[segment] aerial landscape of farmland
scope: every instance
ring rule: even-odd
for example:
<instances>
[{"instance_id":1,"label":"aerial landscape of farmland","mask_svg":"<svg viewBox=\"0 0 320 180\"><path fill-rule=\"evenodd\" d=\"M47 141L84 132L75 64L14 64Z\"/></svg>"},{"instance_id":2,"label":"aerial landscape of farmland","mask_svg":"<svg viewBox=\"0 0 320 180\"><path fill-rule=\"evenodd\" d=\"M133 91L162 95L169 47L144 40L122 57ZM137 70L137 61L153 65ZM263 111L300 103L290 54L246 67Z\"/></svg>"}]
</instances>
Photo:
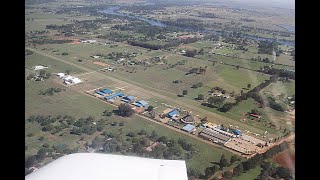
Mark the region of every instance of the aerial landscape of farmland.
<instances>
[{"instance_id":1,"label":"aerial landscape of farmland","mask_svg":"<svg viewBox=\"0 0 320 180\"><path fill-rule=\"evenodd\" d=\"M107 0L74 0L70 1L54 0L26 0L25 9L25 173L27 177L48 164L65 155L76 153L97 153L185 161L188 179L294 179L295 137L295 24L294 6L290 3L286 8L275 9L267 4L242 2L234 0L222 1L193 0L186 2L182 1L124 0L117 1Z\"/></svg>"}]
</instances>

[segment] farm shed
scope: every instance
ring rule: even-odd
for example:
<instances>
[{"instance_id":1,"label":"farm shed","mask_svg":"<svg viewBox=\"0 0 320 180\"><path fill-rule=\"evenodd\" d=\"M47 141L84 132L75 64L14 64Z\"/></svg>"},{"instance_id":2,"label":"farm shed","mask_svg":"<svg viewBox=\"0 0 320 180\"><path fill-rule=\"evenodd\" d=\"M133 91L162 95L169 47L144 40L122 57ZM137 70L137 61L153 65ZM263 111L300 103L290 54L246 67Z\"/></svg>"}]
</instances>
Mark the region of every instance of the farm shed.
<instances>
[{"instance_id":1,"label":"farm shed","mask_svg":"<svg viewBox=\"0 0 320 180\"><path fill-rule=\"evenodd\" d=\"M123 98L122 101L126 102L130 102L134 100L136 98L133 96L127 96Z\"/></svg>"},{"instance_id":2,"label":"farm shed","mask_svg":"<svg viewBox=\"0 0 320 180\"><path fill-rule=\"evenodd\" d=\"M233 133L237 135L241 135L243 133L239 130L235 129L231 131L233 132Z\"/></svg>"},{"instance_id":3,"label":"farm shed","mask_svg":"<svg viewBox=\"0 0 320 180\"><path fill-rule=\"evenodd\" d=\"M173 110L172 111L168 113L168 116L171 118L177 116L179 116L179 112L175 109Z\"/></svg>"},{"instance_id":4,"label":"farm shed","mask_svg":"<svg viewBox=\"0 0 320 180\"><path fill-rule=\"evenodd\" d=\"M190 133L196 130L196 127L190 124L187 125L182 128L182 130L187 132Z\"/></svg>"},{"instance_id":5,"label":"farm shed","mask_svg":"<svg viewBox=\"0 0 320 180\"><path fill-rule=\"evenodd\" d=\"M142 107L147 107L148 106L148 102L147 102L143 100L139 100L138 102L137 100L135 104L137 104L137 106Z\"/></svg>"},{"instance_id":6,"label":"farm shed","mask_svg":"<svg viewBox=\"0 0 320 180\"><path fill-rule=\"evenodd\" d=\"M109 96L105 97L106 100L111 100L116 98L125 96L125 94L121 92L118 92Z\"/></svg>"},{"instance_id":7,"label":"farm shed","mask_svg":"<svg viewBox=\"0 0 320 180\"><path fill-rule=\"evenodd\" d=\"M227 141L231 138L225 135L221 134L220 134L217 132L211 129L207 128L208 129L203 129L205 130L201 131L199 135L204 138L206 139L210 139L214 141L222 142L223 143L227 142Z\"/></svg>"}]
</instances>

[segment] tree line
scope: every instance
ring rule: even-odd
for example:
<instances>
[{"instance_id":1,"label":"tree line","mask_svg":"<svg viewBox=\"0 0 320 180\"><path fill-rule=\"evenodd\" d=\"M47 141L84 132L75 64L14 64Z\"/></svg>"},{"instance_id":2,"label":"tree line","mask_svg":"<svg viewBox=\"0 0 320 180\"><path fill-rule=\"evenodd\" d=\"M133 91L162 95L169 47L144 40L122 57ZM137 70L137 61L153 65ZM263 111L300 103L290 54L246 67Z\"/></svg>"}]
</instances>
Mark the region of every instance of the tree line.
<instances>
[{"instance_id":1,"label":"tree line","mask_svg":"<svg viewBox=\"0 0 320 180\"><path fill-rule=\"evenodd\" d=\"M261 166L263 170L262 171L258 178L258 179L262 179L265 180L265 177L269 177L270 176L277 179L281 178L290 179L292 178L292 174L288 169L277 167L279 168L274 168L275 172L274 170L272 174L270 173L269 175L270 169L270 163L266 161L267 159L271 158L275 155L289 148L289 146L288 142L284 141L282 143L271 148L267 151L266 152L261 154L257 154L251 158L247 160L242 162L230 171L226 172L222 175L224 179L230 179L236 176L238 176L258 166ZM268 165L268 168L266 168L266 165Z\"/></svg>"},{"instance_id":2,"label":"tree line","mask_svg":"<svg viewBox=\"0 0 320 180\"><path fill-rule=\"evenodd\" d=\"M52 39L39 37L37 38L36 38L28 40L29 43L38 44L40 45L45 44L58 44L71 43L72 41L73 40L63 39L65 40Z\"/></svg>"},{"instance_id":3,"label":"tree line","mask_svg":"<svg viewBox=\"0 0 320 180\"><path fill-rule=\"evenodd\" d=\"M133 46L137 46L149 49L156 50L163 49L171 47L177 46L183 43L183 44L187 44L196 42L200 39L198 38L188 38L186 39L179 39L173 40L163 45L157 44L153 44L141 41L134 40L130 40L126 41L129 42L127 43Z\"/></svg>"},{"instance_id":4,"label":"tree line","mask_svg":"<svg viewBox=\"0 0 320 180\"><path fill-rule=\"evenodd\" d=\"M191 167L187 169L187 172L190 179L198 178L202 179L206 179L208 178L220 170L223 170L223 168L228 167L239 161L241 161L241 159L240 157L235 155L231 156L230 160L226 158L224 154L222 154L219 161L215 162L211 162L215 165L206 168L204 172L205 173L200 172L197 170Z\"/></svg>"},{"instance_id":5,"label":"tree line","mask_svg":"<svg viewBox=\"0 0 320 180\"><path fill-rule=\"evenodd\" d=\"M235 98L236 102L232 103L227 103L222 106L219 110L223 112L225 112L229 111L235 106L239 104L240 102L249 98L253 98L254 100L262 105L264 105L269 106L269 107L278 111L285 111L285 109L273 99L271 98L266 98L267 101L265 102L263 98L259 93L262 89L268 86L268 85L277 81L278 77L279 76L275 75L269 78L269 80L264 81L254 88L246 93L243 93Z\"/></svg>"},{"instance_id":6,"label":"tree line","mask_svg":"<svg viewBox=\"0 0 320 180\"><path fill-rule=\"evenodd\" d=\"M44 91L42 90L40 90L39 94L42 95L47 96L51 96L55 93L58 93L62 91L65 91L65 89L57 88L51 87L53 88L48 88L48 89Z\"/></svg>"},{"instance_id":7,"label":"tree line","mask_svg":"<svg viewBox=\"0 0 320 180\"><path fill-rule=\"evenodd\" d=\"M296 72L285 69L278 69L273 67L267 66L262 66L264 67L260 67L259 73L260 72L272 75L276 75L280 77L291 79L295 80L295 73Z\"/></svg>"},{"instance_id":8,"label":"tree line","mask_svg":"<svg viewBox=\"0 0 320 180\"><path fill-rule=\"evenodd\" d=\"M259 41L258 46L258 53L261 54L268 54L273 55L273 51L275 51L276 55L276 56L280 56L280 55L283 51L279 48L278 47L279 43L275 41L269 42L271 41Z\"/></svg>"}]
</instances>

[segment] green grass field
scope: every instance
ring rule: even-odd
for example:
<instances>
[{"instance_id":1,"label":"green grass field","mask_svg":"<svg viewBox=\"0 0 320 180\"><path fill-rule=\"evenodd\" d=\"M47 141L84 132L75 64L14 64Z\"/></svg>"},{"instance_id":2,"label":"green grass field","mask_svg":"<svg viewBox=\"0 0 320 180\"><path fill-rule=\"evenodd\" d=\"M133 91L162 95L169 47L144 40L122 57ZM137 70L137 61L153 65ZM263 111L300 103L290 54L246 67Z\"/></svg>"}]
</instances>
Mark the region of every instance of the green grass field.
<instances>
[{"instance_id":1,"label":"green grass field","mask_svg":"<svg viewBox=\"0 0 320 180\"><path fill-rule=\"evenodd\" d=\"M53 82L50 78L48 81L42 82L26 82L26 112L25 117L27 118L31 115L38 115L38 114L55 116L60 115L71 115L77 118L84 117L91 115L98 119L101 117L101 113L106 109L111 110L115 108L94 98L79 93L67 88L66 91L50 96L42 96L38 94L41 89L46 89L50 87L59 87L60 85ZM210 166L210 161L218 161L223 153L230 159L231 153L221 149L213 147L209 145L161 126L134 115L132 118L124 118L113 115L107 119L111 122L115 121L119 122L124 121L126 126L121 127L123 132L123 133L134 132L144 129L150 132L154 130L160 135L164 135L174 139L181 138L186 138L190 142L194 144L198 153L196 153L192 159L187 161L187 166L197 169L202 173L206 167ZM71 147L75 147L78 145L74 142L80 137L66 133L62 136L53 136L45 133L40 130L38 125L26 122L26 135L31 132L35 134L33 137L26 137L26 144L29 148L26 154L31 155L36 153L40 146L47 142L51 145L58 143L62 141ZM114 127L108 126L104 129L111 132L118 132L120 127ZM45 139L41 142L38 140L42 135Z\"/></svg>"},{"instance_id":2,"label":"green grass field","mask_svg":"<svg viewBox=\"0 0 320 180\"><path fill-rule=\"evenodd\" d=\"M65 72L66 70L70 70L71 73L81 73L84 71L80 69L66 64L62 62L57 61L42 55L35 53L34 53L31 55L26 57L25 63L25 67L30 68L37 65L51 66L49 68L45 69L47 72L54 73Z\"/></svg>"},{"instance_id":3,"label":"green grass field","mask_svg":"<svg viewBox=\"0 0 320 180\"><path fill-rule=\"evenodd\" d=\"M224 54L228 54L229 55L233 53L233 50L227 47L222 47L224 48L221 48L213 51L216 53Z\"/></svg>"},{"instance_id":4,"label":"green grass field","mask_svg":"<svg viewBox=\"0 0 320 180\"><path fill-rule=\"evenodd\" d=\"M284 82L278 81L275 83L273 83L268 86L261 91L267 94L280 95L282 93L286 94L286 96L291 96L295 94L295 81L291 82Z\"/></svg>"},{"instance_id":5,"label":"green grass field","mask_svg":"<svg viewBox=\"0 0 320 180\"><path fill-rule=\"evenodd\" d=\"M252 169L236 177L232 178L232 180L254 180L260 173L262 169L262 168L258 166L258 167Z\"/></svg>"},{"instance_id":6,"label":"green grass field","mask_svg":"<svg viewBox=\"0 0 320 180\"><path fill-rule=\"evenodd\" d=\"M219 66L219 68L213 68L216 70L217 74L214 81L208 86L219 86L223 87L228 91L235 91L236 93L240 93L241 89L247 87L247 84L251 84L252 88L256 86L262 82L270 78L269 77L269 76L264 74L260 74L255 72L242 69L237 70L233 68L226 66ZM246 91L245 89L242 91Z\"/></svg>"},{"instance_id":7,"label":"green grass field","mask_svg":"<svg viewBox=\"0 0 320 180\"><path fill-rule=\"evenodd\" d=\"M188 44L185 46L189 46L194 48L198 50L202 49L201 48L205 49L209 49L213 47L214 45L214 43L209 41L199 41L197 42Z\"/></svg>"},{"instance_id":8,"label":"green grass field","mask_svg":"<svg viewBox=\"0 0 320 180\"><path fill-rule=\"evenodd\" d=\"M263 113L262 116L262 121L260 122L255 121L247 119L247 117L245 123L255 127L260 127L260 129L262 129L274 134L280 135L284 134L283 133L274 129L269 128L263 125L266 123L271 122L276 123L282 127L284 127L290 129L292 128L292 125L285 123L288 122L282 119L286 119L288 115L284 112L280 112L272 109L268 107L266 107L263 109L258 108L258 106L255 101L251 98L248 99L241 102L225 115L235 119L237 118L240 119L244 119L245 114L253 109L257 109L261 111Z\"/></svg>"}]
</instances>

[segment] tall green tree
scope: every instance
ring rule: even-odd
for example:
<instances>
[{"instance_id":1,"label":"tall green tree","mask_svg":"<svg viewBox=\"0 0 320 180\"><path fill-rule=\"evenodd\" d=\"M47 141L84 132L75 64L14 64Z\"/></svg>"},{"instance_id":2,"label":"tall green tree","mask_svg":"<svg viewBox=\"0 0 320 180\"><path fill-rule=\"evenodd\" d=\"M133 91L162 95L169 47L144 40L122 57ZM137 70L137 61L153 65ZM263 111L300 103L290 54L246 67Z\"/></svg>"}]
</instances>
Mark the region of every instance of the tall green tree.
<instances>
[{"instance_id":1,"label":"tall green tree","mask_svg":"<svg viewBox=\"0 0 320 180\"><path fill-rule=\"evenodd\" d=\"M213 173L213 171L212 167L207 167L205 170L205 176L206 178L210 177Z\"/></svg>"},{"instance_id":2,"label":"tall green tree","mask_svg":"<svg viewBox=\"0 0 320 180\"><path fill-rule=\"evenodd\" d=\"M216 106L220 107L223 103L225 99L222 97L211 97L206 101L210 104L214 104Z\"/></svg>"},{"instance_id":3,"label":"tall green tree","mask_svg":"<svg viewBox=\"0 0 320 180\"><path fill-rule=\"evenodd\" d=\"M219 163L221 170L223 167L227 167L229 164L229 163L224 154L221 156L221 158Z\"/></svg>"},{"instance_id":4,"label":"tall green tree","mask_svg":"<svg viewBox=\"0 0 320 180\"><path fill-rule=\"evenodd\" d=\"M37 153L37 160L41 161L45 158L47 153L47 149L43 148L41 148Z\"/></svg>"},{"instance_id":5,"label":"tall green tree","mask_svg":"<svg viewBox=\"0 0 320 180\"><path fill-rule=\"evenodd\" d=\"M203 100L204 99L204 95L203 94L199 94L197 99L199 100Z\"/></svg>"},{"instance_id":6,"label":"tall green tree","mask_svg":"<svg viewBox=\"0 0 320 180\"><path fill-rule=\"evenodd\" d=\"M223 178L229 179L232 179L233 175L234 174L230 171L226 171L222 174Z\"/></svg>"},{"instance_id":7,"label":"tall green tree","mask_svg":"<svg viewBox=\"0 0 320 180\"><path fill-rule=\"evenodd\" d=\"M37 158L34 154L33 156L31 156L27 159L25 163L25 167L29 168L30 167L36 164L37 162Z\"/></svg>"},{"instance_id":8,"label":"tall green tree","mask_svg":"<svg viewBox=\"0 0 320 180\"><path fill-rule=\"evenodd\" d=\"M157 140L158 136L158 135L154 129L151 133L151 135L149 136L151 140Z\"/></svg>"},{"instance_id":9,"label":"tall green tree","mask_svg":"<svg viewBox=\"0 0 320 180\"><path fill-rule=\"evenodd\" d=\"M125 104L123 103L119 105L118 108L118 114L121 116L128 117L134 114L135 112L131 107L129 104Z\"/></svg>"},{"instance_id":10,"label":"tall green tree","mask_svg":"<svg viewBox=\"0 0 320 180\"><path fill-rule=\"evenodd\" d=\"M241 163L233 169L233 172L234 176L238 176L239 175L242 173L243 173L244 170L243 167L242 163Z\"/></svg>"},{"instance_id":11,"label":"tall green tree","mask_svg":"<svg viewBox=\"0 0 320 180\"><path fill-rule=\"evenodd\" d=\"M152 106L148 106L147 111L149 111L149 112L153 110L155 108Z\"/></svg>"},{"instance_id":12,"label":"tall green tree","mask_svg":"<svg viewBox=\"0 0 320 180\"><path fill-rule=\"evenodd\" d=\"M45 70L40 70L39 75L41 76L45 76L46 72Z\"/></svg>"},{"instance_id":13,"label":"tall green tree","mask_svg":"<svg viewBox=\"0 0 320 180\"><path fill-rule=\"evenodd\" d=\"M232 109L233 105L233 103L230 103L228 102L224 104L223 105L219 110L223 112L226 112Z\"/></svg>"},{"instance_id":14,"label":"tall green tree","mask_svg":"<svg viewBox=\"0 0 320 180\"><path fill-rule=\"evenodd\" d=\"M230 163L232 163L239 160L239 158L235 155L233 155L230 160Z\"/></svg>"},{"instance_id":15,"label":"tall green tree","mask_svg":"<svg viewBox=\"0 0 320 180\"><path fill-rule=\"evenodd\" d=\"M97 136L92 140L92 146L93 148L97 148L103 145L103 139Z\"/></svg>"},{"instance_id":16,"label":"tall green tree","mask_svg":"<svg viewBox=\"0 0 320 180\"><path fill-rule=\"evenodd\" d=\"M182 94L185 95L189 94L188 93L188 91L187 90L183 90Z\"/></svg>"}]
</instances>

